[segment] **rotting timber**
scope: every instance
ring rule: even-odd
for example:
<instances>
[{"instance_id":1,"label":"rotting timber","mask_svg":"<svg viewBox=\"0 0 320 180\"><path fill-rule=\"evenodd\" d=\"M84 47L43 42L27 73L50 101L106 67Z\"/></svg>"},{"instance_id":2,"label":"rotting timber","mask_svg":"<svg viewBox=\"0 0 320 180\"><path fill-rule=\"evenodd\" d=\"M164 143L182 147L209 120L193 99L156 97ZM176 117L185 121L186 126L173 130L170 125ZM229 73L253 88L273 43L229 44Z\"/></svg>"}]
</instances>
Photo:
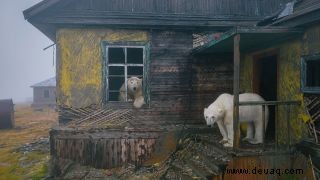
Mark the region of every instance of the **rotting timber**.
<instances>
[{"instance_id":1,"label":"rotting timber","mask_svg":"<svg viewBox=\"0 0 320 180\"><path fill-rule=\"evenodd\" d=\"M89 131L73 130L65 134L68 139L68 144L78 146L75 148L65 148L65 156L72 155L72 157L65 159L61 157L52 159L57 168L55 175L61 178L90 178L93 172L100 172L101 177L109 176L115 179L146 178L161 179L190 179L194 178L203 179L224 179L239 177L239 174L231 174L227 173L226 169L246 168L250 170L257 169L279 169L283 170L292 168L301 169L304 173L295 177L312 177L312 170L305 164L309 164L308 160L294 149L284 149L276 151L273 143L267 142L264 147L260 145L241 144L244 148L237 151L224 147L217 142L221 139L217 128L212 128L189 126L184 127L183 133L170 131L171 127L167 127L161 131L153 131L153 135L149 131L150 137L145 137L146 133L129 130L101 129L93 129ZM124 142L134 142L133 147L140 149L134 154L131 146L127 146L126 152L119 148L122 145L120 135L118 140L114 138L120 132ZM257 174L246 176L243 178L256 179L266 179L270 177L277 178L278 174L265 175ZM155 138L155 144L146 146L148 141L142 140L142 137L148 139ZM51 144L55 137L57 131L53 130L51 133ZM126 164L120 164L124 157L130 157L134 159L127 159ZM144 151L144 147L152 147L155 152ZM110 166L105 170L93 169L92 166L99 168ZM111 154L115 158L108 162ZM283 174L281 177L291 177ZM138 136L140 139L131 139ZM104 137L102 132L107 132ZM106 147L110 149L104 152ZM51 149L51 151L56 151L56 149ZM98 132L99 136L95 136ZM113 138L109 138L111 134ZM95 159L92 155L96 155ZM87 164L91 162L95 164Z\"/></svg>"}]
</instances>

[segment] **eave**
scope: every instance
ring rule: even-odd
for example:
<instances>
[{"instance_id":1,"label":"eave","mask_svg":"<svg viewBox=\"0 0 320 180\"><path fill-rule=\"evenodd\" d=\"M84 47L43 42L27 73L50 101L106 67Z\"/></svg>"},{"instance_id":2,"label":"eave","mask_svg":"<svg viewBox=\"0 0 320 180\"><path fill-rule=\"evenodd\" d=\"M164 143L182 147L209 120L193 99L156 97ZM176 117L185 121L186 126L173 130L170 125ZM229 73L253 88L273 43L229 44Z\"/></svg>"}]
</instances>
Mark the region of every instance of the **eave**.
<instances>
[{"instance_id":1,"label":"eave","mask_svg":"<svg viewBox=\"0 0 320 180\"><path fill-rule=\"evenodd\" d=\"M63 0L44 0L31 7L23 11L24 18L27 20L33 17L33 16L38 14L46 10L50 7L56 4L61 1Z\"/></svg>"},{"instance_id":2,"label":"eave","mask_svg":"<svg viewBox=\"0 0 320 180\"><path fill-rule=\"evenodd\" d=\"M272 23L272 25L284 25L292 27L296 26L300 26L302 25L311 23L315 21L319 21L320 19L320 2L318 3L313 5L298 11L297 11L290 15L282 18Z\"/></svg>"},{"instance_id":3,"label":"eave","mask_svg":"<svg viewBox=\"0 0 320 180\"><path fill-rule=\"evenodd\" d=\"M234 43L234 36L238 34L240 35L240 44L239 44L241 52L248 52L257 50L269 47L273 45L293 38L299 37L303 32L303 30L299 28L275 27L236 27L224 33L217 38L213 38L211 34L208 38L211 39L206 43L193 49L192 54L225 53L233 53Z\"/></svg>"}]
</instances>

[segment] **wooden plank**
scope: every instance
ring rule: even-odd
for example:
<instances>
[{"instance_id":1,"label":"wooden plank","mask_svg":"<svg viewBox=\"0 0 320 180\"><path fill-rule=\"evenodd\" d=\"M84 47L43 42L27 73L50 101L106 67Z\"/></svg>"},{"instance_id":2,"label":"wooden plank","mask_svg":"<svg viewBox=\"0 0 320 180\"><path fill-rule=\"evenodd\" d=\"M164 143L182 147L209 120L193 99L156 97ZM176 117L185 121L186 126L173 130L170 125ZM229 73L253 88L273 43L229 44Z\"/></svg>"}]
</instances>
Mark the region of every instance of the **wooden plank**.
<instances>
[{"instance_id":1,"label":"wooden plank","mask_svg":"<svg viewBox=\"0 0 320 180\"><path fill-rule=\"evenodd\" d=\"M240 142L240 132L239 113L239 92L240 72L240 34L238 34L234 36L234 74L233 93L234 97L233 102L233 123L234 139L233 146L235 149L239 148Z\"/></svg>"}]
</instances>

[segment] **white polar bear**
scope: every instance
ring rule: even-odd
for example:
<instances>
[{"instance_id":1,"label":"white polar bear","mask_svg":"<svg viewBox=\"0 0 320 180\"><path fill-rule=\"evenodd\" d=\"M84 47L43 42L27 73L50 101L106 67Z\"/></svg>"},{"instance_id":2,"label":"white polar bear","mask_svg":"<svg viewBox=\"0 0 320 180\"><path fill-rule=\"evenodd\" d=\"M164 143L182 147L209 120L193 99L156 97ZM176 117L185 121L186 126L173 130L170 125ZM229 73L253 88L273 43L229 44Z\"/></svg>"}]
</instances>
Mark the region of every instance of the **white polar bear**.
<instances>
[{"instance_id":1,"label":"white polar bear","mask_svg":"<svg viewBox=\"0 0 320 180\"><path fill-rule=\"evenodd\" d=\"M145 103L143 93L142 84L142 80L137 77L132 77L127 79L127 91L128 101L133 100L134 100L134 102L133 104L135 108L141 108ZM125 83L123 83L120 89L120 93L118 98L119 100L120 101L125 101L126 97L126 94Z\"/></svg>"},{"instance_id":2,"label":"white polar bear","mask_svg":"<svg viewBox=\"0 0 320 180\"><path fill-rule=\"evenodd\" d=\"M219 143L223 143L225 147L233 147L234 132L233 127L233 95L227 94L221 94L209 107L204 109L204 115L207 125L213 126L215 122L217 123L220 131L223 137L223 138ZM247 129L247 134L244 139L252 144L256 144L263 143L263 132L264 134L262 119L262 106L257 105L255 106L239 106L239 119L240 123L244 122L248 122ZM265 101L262 97L257 94L251 93L245 93L239 95L239 101ZM268 119L268 107L265 110L265 128L267 127Z\"/></svg>"}]
</instances>

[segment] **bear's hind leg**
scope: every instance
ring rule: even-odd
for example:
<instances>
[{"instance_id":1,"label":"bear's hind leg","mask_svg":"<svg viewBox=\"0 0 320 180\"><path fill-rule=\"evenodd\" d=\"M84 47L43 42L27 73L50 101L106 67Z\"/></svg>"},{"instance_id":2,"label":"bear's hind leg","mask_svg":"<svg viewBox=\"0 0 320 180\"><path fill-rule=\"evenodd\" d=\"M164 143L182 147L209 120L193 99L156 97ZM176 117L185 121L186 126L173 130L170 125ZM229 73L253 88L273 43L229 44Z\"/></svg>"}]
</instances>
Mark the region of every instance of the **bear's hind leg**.
<instances>
[{"instance_id":1,"label":"bear's hind leg","mask_svg":"<svg viewBox=\"0 0 320 180\"><path fill-rule=\"evenodd\" d=\"M254 139L249 141L252 144L259 144L263 143L263 138L264 132L263 125L261 121L256 121L254 122L255 130L255 135Z\"/></svg>"},{"instance_id":2,"label":"bear's hind leg","mask_svg":"<svg viewBox=\"0 0 320 180\"><path fill-rule=\"evenodd\" d=\"M249 141L253 140L254 136L254 126L253 122L248 122L247 125L247 132L246 137L241 140L243 141Z\"/></svg>"}]
</instances>

